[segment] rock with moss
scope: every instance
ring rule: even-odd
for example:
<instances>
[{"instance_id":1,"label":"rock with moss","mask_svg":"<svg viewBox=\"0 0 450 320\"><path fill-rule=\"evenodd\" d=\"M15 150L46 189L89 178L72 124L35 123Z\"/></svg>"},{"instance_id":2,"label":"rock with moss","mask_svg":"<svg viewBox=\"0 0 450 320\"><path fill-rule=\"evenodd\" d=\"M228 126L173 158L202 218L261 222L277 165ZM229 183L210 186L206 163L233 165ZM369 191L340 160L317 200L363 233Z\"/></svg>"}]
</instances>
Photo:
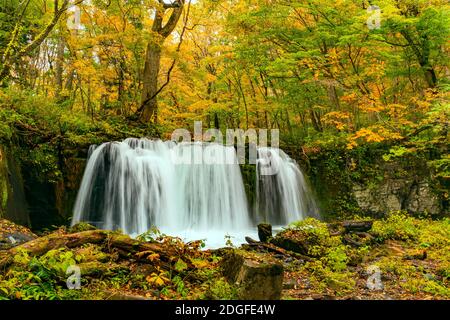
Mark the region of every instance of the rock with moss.
<instances>
[{"instance_id":1,"label":"rock with moss","mask_svg":"<svg viewBox=\"0 0 450 320\"><path fill-rule=\"evenodd\" d=\"M74 233L86 231L94 230L98 229L96 227L90 224L84 222L80 222L71 227L69 230L70 233Z\"/></svg>"},{"instance_id":2,"label":"rock with moss","mask_svg":"<svg viewBox=\"0 0 450 320\"><path fill-rule=\"evenodd\" d=\"M282 264L266 255L263 256L254 254L253 255L239 250L235 250L224 257L222 263L223 274L229 282L237 287L237 298L245 300L275 300L280 299L281 295L283 280L283 276L284 272Z\"/></svg>"}]
</instances>

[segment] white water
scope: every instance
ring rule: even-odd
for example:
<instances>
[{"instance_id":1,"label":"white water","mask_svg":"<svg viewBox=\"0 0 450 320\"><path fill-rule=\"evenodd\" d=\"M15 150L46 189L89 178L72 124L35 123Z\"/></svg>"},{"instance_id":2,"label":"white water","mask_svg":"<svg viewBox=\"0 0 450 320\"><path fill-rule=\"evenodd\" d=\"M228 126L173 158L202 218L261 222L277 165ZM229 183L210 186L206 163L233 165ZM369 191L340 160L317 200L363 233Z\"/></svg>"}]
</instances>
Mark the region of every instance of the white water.
<instances>
[{"instance_id":1,"label":"white water","mask_svg":"<svg viewBox=\"0 0 450 320\"><path fill-rule=\"evenodd\" d=\"M72 225L82 221L87 222L104 229L120 229L127 234L136 235L143 233L155 225L165 234L179 237L187 241L205 238L208 247L219 247L225 244L227 234L234 244L242 244L246 235L256 238L255 224L261 220L252 221L239 166L234 148L217 144L189 143L176 144L172 142L153 141L146 139L127 139L122 142L106 143L90 149L89 157L74 209ZM301 172L292 160L283 153L277 160L277 164L280 168L279 173L268 180L261 176L261 170L258 170L258 203L264 204L264 208L259 207L265 214L266 221L283 224L303 218L309 209L302 203L306 190L301 186L304 182ZM283 204L282 209L267 215L267 210L272 210L280 200ZM263 148L258 152L262 160L267 160ZM270 192L276 193L278 196L269 196ZM272 187L272 181L276 181L277 185Z\"/></svg>"},{"instance_id":2,"label":"white water","mask_svg":"<svg viewBox=\"0 0 450 320\"><path fill-rule=\"evenodd\" d=\"M279 149L264 147L257 150L258 154L257 167L257 188L256 211L259 215L261 219L271 223L284 225L294 221L302 220L308 216L318 216L318 210L313 197L303 174L296 162L289 157L286 153Z\"/></svg>"}]
</instances>

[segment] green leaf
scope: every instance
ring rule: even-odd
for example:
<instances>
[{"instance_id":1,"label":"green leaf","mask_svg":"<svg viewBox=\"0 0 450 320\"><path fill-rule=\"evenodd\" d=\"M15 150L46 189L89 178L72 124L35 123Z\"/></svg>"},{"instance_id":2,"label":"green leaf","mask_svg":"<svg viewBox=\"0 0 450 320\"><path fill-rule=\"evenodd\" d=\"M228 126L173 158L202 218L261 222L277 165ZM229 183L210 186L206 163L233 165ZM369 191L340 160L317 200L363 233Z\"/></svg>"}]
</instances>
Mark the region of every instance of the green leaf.
<instances>
[{"instance_id":1,"label":"green leaf","mask_svg":"<svg viewBox=\"0 0 450 320\"><path fill-rule=\"evenodd\" d=\"M179 258L177 262L175 263L175 267L174 265L176 271L180 272L188 268L187 264L180 258Z\"/></svg>"}]
</instances>

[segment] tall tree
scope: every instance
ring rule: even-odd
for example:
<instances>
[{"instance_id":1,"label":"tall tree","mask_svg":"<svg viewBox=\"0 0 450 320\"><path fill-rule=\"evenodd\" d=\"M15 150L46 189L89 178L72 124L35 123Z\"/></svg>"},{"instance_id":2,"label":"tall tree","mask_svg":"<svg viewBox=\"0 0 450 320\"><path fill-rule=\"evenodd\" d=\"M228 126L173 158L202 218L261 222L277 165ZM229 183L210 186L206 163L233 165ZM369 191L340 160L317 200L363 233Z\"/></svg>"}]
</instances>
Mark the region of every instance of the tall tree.
<instances>
[{"instance_id":1,"label":"tall tree","mask_svg":"<svg viewBox=\"0 0 450 320\"><path fill-rule=\"evenodd\" d=\"M155 15L152 27L155 37L148 42L145 57L145 63L143 75L143 87L141 101L141 120L157 122L157 110L158 112L157 96L159 92L158 85L158 76L160 68L161 54L162 45L167 38L172 32L176 26L181 16L185 2L185 0L175 0L174 2L168 3L163 0L159 0L159 5L155 11ZM166 23L163 24L165 15L171 11L170 16Z\"/></svg>"}]
</instances>

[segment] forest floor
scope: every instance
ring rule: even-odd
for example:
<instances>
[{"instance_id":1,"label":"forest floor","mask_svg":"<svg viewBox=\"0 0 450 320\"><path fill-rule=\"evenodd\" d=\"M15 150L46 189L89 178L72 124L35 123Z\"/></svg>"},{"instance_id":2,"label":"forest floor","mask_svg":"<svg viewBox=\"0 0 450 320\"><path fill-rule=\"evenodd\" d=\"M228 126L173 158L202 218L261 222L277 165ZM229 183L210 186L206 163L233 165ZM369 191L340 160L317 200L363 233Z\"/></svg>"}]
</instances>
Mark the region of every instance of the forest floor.
<instances>
[{"instance_id":1,"label":"forest floor","mask_svg":"<svg viewBox=\"0 0 450 320\"><path fill-rule=\"evenodd\" d=\"M221 299L252 298L248 293L256 288L256 298L261 298L269 291L269 296L287 299L450 299L450 219L436 220L414 218L397 212L381 220L355 219L349 227L346 222L326 223L310 219L296 223L264 242L249 240L249 244L236 248L232 246L215 250L204 250L202 241L184 243L179 239L163 235L154 230L134 239L117 232L98 230L88 225L81 224L72 229L63 228L37 236L27 229L0 218L0 299ZM241 278L241 284L231 281L223 262L232 255L243 255L244 260L251 260L250 268L257 267L263 278L251 279L249 292L242 294L242 287L246 280ZM270 269L274 265L283 267L280 280ZM266 276L275 281L261 284ZM267 275L261 267L269 265Z\"/></svg>"}]
</instances>

